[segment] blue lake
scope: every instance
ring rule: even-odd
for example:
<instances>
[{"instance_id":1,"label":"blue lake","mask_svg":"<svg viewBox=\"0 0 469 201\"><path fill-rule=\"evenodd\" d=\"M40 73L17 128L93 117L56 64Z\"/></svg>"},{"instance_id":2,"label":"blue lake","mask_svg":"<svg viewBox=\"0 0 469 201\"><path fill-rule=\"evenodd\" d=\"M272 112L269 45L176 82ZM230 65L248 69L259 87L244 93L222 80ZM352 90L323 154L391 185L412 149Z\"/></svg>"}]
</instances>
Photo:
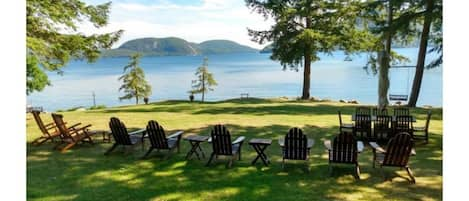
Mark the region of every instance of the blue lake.
<instances>
[{"instance_id":1,"label":"blue lake","mask_svg":"<svg viewBox=\"0 0 469 201\"><path fill-rule=\"evenodd\" d=\"M239 98L241 93L247 93L251 96L264 98L286 96L291 98L301 96L302 88L302 67L298 71L284 70L278 62L270 60L270 54L250 53L236 54L209 55L209 69L218 83L214 91L207 94L206 99L211 101L234 98ZM123 67L129 62L128 58L102 58L95 63L89 64L84 61L72 61L63 69L64 73L62 76L55 73L48 73L52 84L43 91L34 93L26 97L28 104L35 106L42 106L48 111L52 111L80 106L88 107L93 105L93 91L96 95L96 104L110 106L134 104L134 100L119 101L118 97L123 95L118 89L121 84L117 79L123 72ZM378 76L366 71L362 68L366 64L367 54L352 55L352 61L344 61L345 56L343 52L337 51L330 55L320 54L321 60L312 64L311 81L311 96L335 100L344 99L348 100L353 99L357 100L361 103L372 104L377 104ZM141 65L153 89L153 93L150 97L150 101L174 99L188 99L188 92L191 87L191 80L195 79L195 71L201 64L204 56L168 56L166 57L145 57L141 59ZM439 67L425 71L418 105L442 106L442 68ZM415 70L414 68L396 68L390 70L390 94L409 94ZM394 49L399 53L408 57L412 62L398 65L415 65L418 52L417 48ZM436 55L427 55L428 61L434 59ZM200 95L196 95L196 99L200 99Z\"/></svg>"}]
</instances>

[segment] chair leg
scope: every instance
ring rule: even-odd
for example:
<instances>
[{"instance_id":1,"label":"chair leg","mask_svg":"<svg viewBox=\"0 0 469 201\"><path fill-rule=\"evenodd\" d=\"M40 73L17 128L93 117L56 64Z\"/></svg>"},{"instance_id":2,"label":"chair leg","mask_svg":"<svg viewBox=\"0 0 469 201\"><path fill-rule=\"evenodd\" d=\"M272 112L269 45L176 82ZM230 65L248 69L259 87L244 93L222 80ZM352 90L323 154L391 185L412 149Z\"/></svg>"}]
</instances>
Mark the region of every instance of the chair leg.
<instances>
[{"instance_id":1,"label":"chair leg","mask_svg":"<svg viewBox=\"0 0 469 201\"><path fill-rule=\"evenodd\" d=\"M411 183L415 184L416 182L415 178L412 172L409 167L406 167L407 172L411 179Z\"/></svg>"},{"instance_id":2,"label":"chair leg","mask_svg":"<svg viewBox=\"0 0 469 201\"><path fill-rule=\"evenodd\" d=\"M284 171L285 167L285 158L283 158L282 161L282 168Z\"/></svg>"},{"instance_id":3,"label":"chair leg","mask_svg":"<svg viewBox=\"0 0 469 201\"><path fill-rule=\"evenodd\" d=\"M356 179L359 180L360 180L360 170L359 165L357 162L355 167L356 173Z\"/></svg>"},{"instance_id":4,"label":"chair leg","mask_svg":"<svg viewBox=\"0 0 469 201\"><path fill-rule=\"evenodd\" d=\"M212 153L209 160L206 165L207 166L209 166L214 157L215 157L215 153Z\"/></svg>"},{"instance_id":5,"label":"chair leg","mask_svg":"<svg viewBox=\"0 0 469 201\"><path fill-rule=\"evenodd\" d=\"M114 143L112 147L105 152L104 155L107 155L117 147L119 145L116 143Z\"/></svg>"},{"instance_id":6,"label":"chair leg","mask_svg":"<svg viewBox=\"0 0 469 201\"><path fill-rule=\"evenodd\" d=\"M330 161L329 162L328 168L329 172L329 176L333 175L332 174L332 165Z\"/></svg>"},{"instance_id":7,"label":"chair leg","mask_svg":"<svg viewBox=\"0 0 469 201\"><path fill-rule=\"evenodd\" d=\"M149 147L151 148L146 152L142 158L142 159L146 159L149 154L151 153L154 148L153 147Z\"/></svg>"},{"instance_id":8,"label":"chair leg","mask_svg":"<svg viewBox=\"0 0 469 201\"><path fill-rule=\"evenodd\" d=\"M65 152L76 144L76 142L74 142L67 144L63 149L62 147L61 152L64 153Z\"/></svg>"},{"instance_id":9,"label":"chair leg","mask_svg":"<svg viewBox=\"0 0 469 201\"><path fill-rule=\"evenodd\" d=\"M231 156L229 161L228 164L228 168L231 168L233 163L233 160L235 156L233 156L235 155Z\"/></svg>"}]
</instances>

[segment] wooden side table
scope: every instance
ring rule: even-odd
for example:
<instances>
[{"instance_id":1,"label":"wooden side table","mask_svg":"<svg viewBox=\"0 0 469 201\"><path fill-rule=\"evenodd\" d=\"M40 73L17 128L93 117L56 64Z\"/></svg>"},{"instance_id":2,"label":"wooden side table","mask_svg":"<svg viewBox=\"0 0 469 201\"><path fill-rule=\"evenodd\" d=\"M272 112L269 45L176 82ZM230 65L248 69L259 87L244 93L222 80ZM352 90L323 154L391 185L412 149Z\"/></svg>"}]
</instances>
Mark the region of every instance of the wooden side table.
<instances>
[{"instance_id":1,"label":"wooden side table","mask_svg":"<svg viewBox=\"0 0 469 201\"><path fill-rule=\"evenodd\" d=\"M188 159L195 153L198 159L200 160L199 151L203 158L205 158L204 152L200 146L200 143L205 142L210 138L207 136L191 135L184 138L184 140L188 140L191 145L191 149L187 154L185 158Z\"/></svg>"},{"instance_id":2,"label":"wooden side table","mask_svg":"<svg viewBox=\"0 0 469 201\"><path fill-rule=\"evenodd\" d=\"M102 141L104 142L111 143L111 131L105 130L89 130L91 131L87 131L91 134L102 134Z\"/></svg>"},{"instance_id":3,"label":"wooden side table","mask_svg":"<svg viewBox=\"0 0 469 201\"><path fill-rule=\"evenodd\" d=\"M267 156L264 152L268 146L269 146L272 144L272 140L270 139L255 139L257 138L249 140L249 143L255 150L257 153L257 157L252 161L252 165L254 165L260 157L266 167L267 166L270 162Z\"/></svg>"}]
</instances>

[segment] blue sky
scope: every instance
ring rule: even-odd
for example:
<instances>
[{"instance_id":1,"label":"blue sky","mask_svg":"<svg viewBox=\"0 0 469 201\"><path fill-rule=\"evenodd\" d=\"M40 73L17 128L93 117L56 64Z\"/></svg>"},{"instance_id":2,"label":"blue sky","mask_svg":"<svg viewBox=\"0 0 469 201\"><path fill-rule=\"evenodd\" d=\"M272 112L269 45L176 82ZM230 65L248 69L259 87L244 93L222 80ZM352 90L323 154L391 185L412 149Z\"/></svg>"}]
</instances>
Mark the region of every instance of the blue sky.
<instances>
[{"instance_id":1,"label":"blue sky","mask_svg":"<svg viewBox=\"0 0 469 201\"><path fill-rule=\"evenodd\" d=\"M88 24L84 24L80 31L86 33L100 33L114 31L119 29L123 29L124 33L121 39L115 46L118 46L127 40L144 37L164 37L173 36L182 38L192 42L200 42L213 39L227 39L235 41L241 44L257 48L261 48L266 45L260 45L251 41L247 33L247 27L261 30L268 29L272 23L270 20L265 21L263 17L256 13L252 13L245 5L244 0L113 0L109 21L109 25L104 28L98 30ZM85 0L86 3L93 4L98 4L108 2L108 0Z\"/></svg>"}]
</instances>

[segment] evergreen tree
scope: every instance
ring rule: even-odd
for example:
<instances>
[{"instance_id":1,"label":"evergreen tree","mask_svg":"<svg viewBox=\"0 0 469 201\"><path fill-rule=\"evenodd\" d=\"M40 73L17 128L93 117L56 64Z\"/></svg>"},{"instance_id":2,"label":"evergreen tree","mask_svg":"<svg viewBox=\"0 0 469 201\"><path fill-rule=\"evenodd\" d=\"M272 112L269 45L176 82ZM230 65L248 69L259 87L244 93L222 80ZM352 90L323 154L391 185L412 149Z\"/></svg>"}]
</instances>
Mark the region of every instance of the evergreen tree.
<instances>
[{"instance_id":1,"label":"evergreen tree","mask_svg":"<svg viewBox=\"0 0 469 201\"><path fill-rule=\"evenodd\" d=\"M79 33L77 24L86 21L98 28L105 26L108 21L108 16L111 2L95 6L86 4L79 0L26 0L26 17L27 79L27 94L37 91L43 90L50 82L43 70L54 71L61 73L60 68L67 64L71 58L81 59L85 59L89 62L93 62L100 56L100 50L110 48L119 38L122 33L122 30L111 33L86 35Z\"/></svg>"},{"instance_id":2,"label":"evergreen tree","mask_svg":"<svg viewBox=\"0 0 469 201\"><path fill-rule=\"evenodd\" d=\"M120 100L136 98L136 104L138 104L140 98L141 99L147 97L151 95L151 87L145 79L145 75L143 69L138 66L140 61L139 60L141 56L140 54L135 54L130 57L130 63L124 67L124 74L118 80L123 81L123 85L119 89L119 91L124 91L125 95L119 98Z\"/></svg>"},{"instance_id":3,"label":"evergreen tree","mask_svg":"<svg viewBox=\"0 0 469 201\"><path fill-rule=\"evenodd\" d=\"M304 70L303 75L303 86L302 99L309 99L310 95L311 67L311 63L319 60L318 53L331 53L339 48L348 53L364 49L370 44L368 33L355 27L356 23L356 18L359 11L360 0L291 0L287 1L269 0L246 0L247 6L251 9L261 14L266 18L271 17L276 23L268 30L262 31L248 30L253 40L261 44L271 40L273 46L271 59L280 61L284 68L290 67L296 71L303 61Z\"/></svg>"},{"instance_id":4,"label":"evergreen tree","mask_svg":"<svg viewBox=\"0 0 469 201\"><path fill-rule=\"evenodd\" d=\"M202 102L204 102L205 93L209 93L207 92L215 90L211 87L217 85L217 83L214 78L212 72L211 74L208 70L208 58L204 57L203 64L197 70L195 74L197 78L195 78L197 79L192 81L192 86L193 90L189 91L193 94L202 93Z\"/></svg>"}]
</instances>

